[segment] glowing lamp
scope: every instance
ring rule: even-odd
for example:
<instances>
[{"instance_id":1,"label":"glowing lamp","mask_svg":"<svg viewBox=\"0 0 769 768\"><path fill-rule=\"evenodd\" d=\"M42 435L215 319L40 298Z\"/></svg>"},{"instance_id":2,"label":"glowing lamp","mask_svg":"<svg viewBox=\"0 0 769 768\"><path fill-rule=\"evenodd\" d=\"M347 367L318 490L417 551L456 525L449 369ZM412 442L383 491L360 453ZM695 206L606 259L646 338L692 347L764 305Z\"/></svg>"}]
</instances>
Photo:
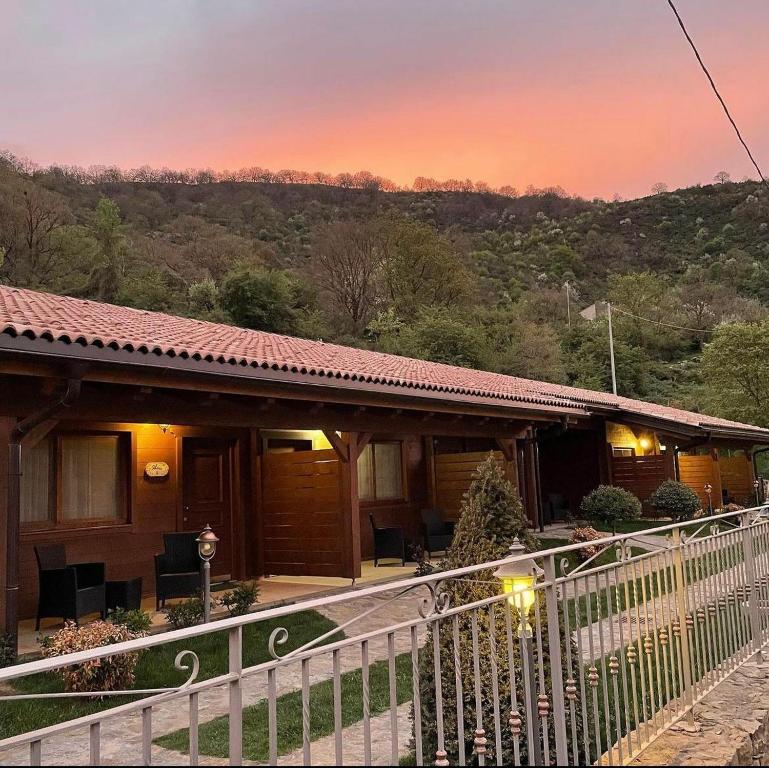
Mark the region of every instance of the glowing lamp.
<instances>
[{"instance_id":1,"label":"glowing lamp","mask_svg":"<svg viewBox=\"0 0 769 768\"><path fill-rule=\"evenodd\" d=\"M165 434L169 432L171 429L171 425L169 424L158 424L159 429Z\"/></svg>"},{"instance_id":2,"label":"glowing lamp","mask_svg":"<svg viewBox=\"0 0 769 768\"><path fill-rule=\"evenodd\" d=\"M536 600L535 586L539 569L531 557L513 561L503 562L493 574L502 582L503 593L508 595L508 602L518 610L521 620L521 631L529 633L531 628L528 622L528 615ZM510 559L516 558L525 552L525 548L516 536L511 546L509 552Z\"/></svg>"},{"instance_id":3,"label":"glowing lamp","mask_svg":"<svg viewBox=\"0 0 769 768\"><path fill-rule=\"evenodd\" d=\"M210 561L215 554L217 544L219 540L208 524L207 524L196 540L198 547L198 552L201 559L205 562Z\"/></svg>"},{"instance_id":4,"label":"glowing lamp","mask_svg":"<svg viewBox=\"0 0 769 768\"><path fill-rule=\"evenodd\" d=\"M639 441L639 445L644 451L648 450L651 446L651 442L648 438L644 437L642 437Z\"/></svg>"}]
</instances>

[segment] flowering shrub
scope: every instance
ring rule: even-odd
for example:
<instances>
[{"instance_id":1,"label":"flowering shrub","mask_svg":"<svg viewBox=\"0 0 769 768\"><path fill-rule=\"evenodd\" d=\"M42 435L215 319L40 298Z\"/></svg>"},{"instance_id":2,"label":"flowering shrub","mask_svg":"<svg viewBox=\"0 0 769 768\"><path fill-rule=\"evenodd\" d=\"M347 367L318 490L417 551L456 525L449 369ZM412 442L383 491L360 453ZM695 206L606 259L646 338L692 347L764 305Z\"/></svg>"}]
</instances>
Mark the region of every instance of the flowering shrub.
<instances>
[{"instance_id":1,"label":"flowering shrub","mask_svg":"<svg viewBox=\"0 0 769 768\"><path fill-rule=\"evenodd\" d=\"M131 688L135 679L135 669L138 659L138 653L123 653L73 665L60 670L67 692L85 692L121 690ZM42 652L45 657L54 657L131 640L144 635L144 633L133 632L124 626L104 621L98 621L79 627L74 622L68 621L64 628L41 641Z\"/></svg>"},{"instance_id":2,"label":"flowering shrub","mask_svg":"<svg viewBox=\"0 0 769 768\"><path fill-rule=\"evenodd\" d=\"M600 533L590 526L575 528L570 538L569 543L573 544L594 541L601 538L606 535ZM587 546L575 551L580 563L585 561L597 554L598 550L598 546Z\"/></svg>"}]
</instances>

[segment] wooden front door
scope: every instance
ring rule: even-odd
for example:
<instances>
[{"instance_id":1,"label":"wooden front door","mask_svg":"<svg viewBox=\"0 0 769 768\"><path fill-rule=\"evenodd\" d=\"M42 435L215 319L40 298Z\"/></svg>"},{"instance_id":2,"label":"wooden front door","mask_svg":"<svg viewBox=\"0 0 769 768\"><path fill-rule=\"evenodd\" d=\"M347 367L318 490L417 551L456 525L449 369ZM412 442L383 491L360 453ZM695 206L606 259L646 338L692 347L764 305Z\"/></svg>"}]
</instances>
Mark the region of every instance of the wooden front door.
<instances>
[{"instance_id":1,"label":"wooden front door","mask_svg":"<svg viewBox=\"0 0 769 768\"><path fill-rule=\"evenodd\" d=\"M183 461L182 474L183 482L181 530L200 532L208 523L220 540L215 557L211 563L213 576L232 575L232 454L233 444L229 440L213 438L183 438Z\"/></svg>"}]
</instances>

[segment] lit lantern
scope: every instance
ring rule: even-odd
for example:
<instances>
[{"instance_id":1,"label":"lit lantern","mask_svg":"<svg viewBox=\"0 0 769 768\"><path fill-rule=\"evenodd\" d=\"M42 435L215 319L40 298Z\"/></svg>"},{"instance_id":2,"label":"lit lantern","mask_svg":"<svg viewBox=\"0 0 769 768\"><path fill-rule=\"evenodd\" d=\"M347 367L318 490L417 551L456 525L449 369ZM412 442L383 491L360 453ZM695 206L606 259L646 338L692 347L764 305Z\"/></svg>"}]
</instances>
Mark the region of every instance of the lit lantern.
<instances>
[{"instance_id":1,"label":"lit lantern","mask_svg":"<svg viewBox=\"0 0 769 768\"><path fill-rule=\"evenodd\" d=\"M644 452L648 450L651 446L651 442L647 437L643 437L639 439L639 444L641 448Z\"/></svg>"},{"instance_id":2,"label":"lit lantern","mask_svg":"<svg viewBox=\"0 0 769 768\"><path fill-rule=\"evenodd\" d=\"M522 631L529 633L531 629L528 620L528 615L536 600L535 586L539 569L532 558L525 558L511 562L506 562L499 566L493 575L502 582L504 593L508 595L508 602L518 610L521 618ZM511 560L525 553L525 548L516 537L509 551Z\"/></svg>"}]
</instances>

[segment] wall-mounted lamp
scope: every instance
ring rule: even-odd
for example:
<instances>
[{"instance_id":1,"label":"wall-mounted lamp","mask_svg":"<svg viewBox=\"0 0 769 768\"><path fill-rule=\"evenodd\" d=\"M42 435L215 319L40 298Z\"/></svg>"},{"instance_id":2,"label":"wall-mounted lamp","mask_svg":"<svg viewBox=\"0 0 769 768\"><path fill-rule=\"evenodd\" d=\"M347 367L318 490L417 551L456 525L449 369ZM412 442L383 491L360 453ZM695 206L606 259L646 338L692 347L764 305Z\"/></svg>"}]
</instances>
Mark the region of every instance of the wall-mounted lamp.
<instances>
[{"instance_id":1,"label":"wall-mounted lamp","mask_svg":"<svg viewBox=\"0 0 769 768\"><path fill-rule=\"evenodd\" d=\"M640 447L645 451L647 451L651 446L651 442L648 438L644 437L640 438L639 443Z\"/></svg>"},{"instance_id":2,"label":"wall-mounted lamp","mask_svg":"<svg viewBox=\"0 0 769 768\"><path fill-rule=\"evenodd\" d=\"M171 428L172 424L157 424L158 428L164 433L162 434L169 434L173 435L175 434Z\"/></svg>"}]
</instances>

